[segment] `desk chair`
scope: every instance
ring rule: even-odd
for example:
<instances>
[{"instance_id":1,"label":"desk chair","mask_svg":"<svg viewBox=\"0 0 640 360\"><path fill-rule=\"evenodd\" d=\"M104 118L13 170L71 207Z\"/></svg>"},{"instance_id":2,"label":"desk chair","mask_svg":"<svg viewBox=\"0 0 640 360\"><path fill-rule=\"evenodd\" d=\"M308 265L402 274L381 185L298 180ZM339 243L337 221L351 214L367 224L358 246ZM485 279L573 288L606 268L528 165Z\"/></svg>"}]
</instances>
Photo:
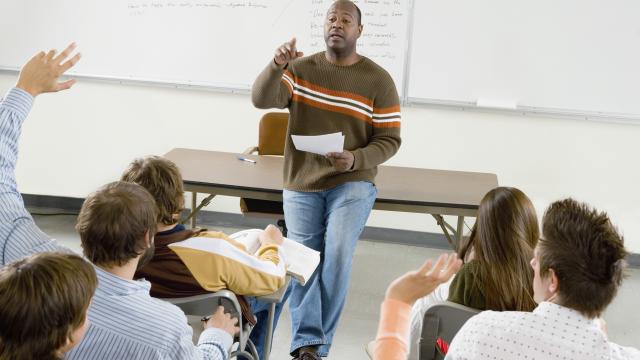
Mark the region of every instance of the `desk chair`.
<instances>
[{"instance_id":1,"label":"desk chair","mask_svg":"<svg viewBox=\"0 0 640 360\"><path fill-rule=\"evenodd\" d=\"M205 294L188 297L163 299L181 308L185 314L189 315L202 316L211 315L218 306L224 306L225 311L238 318L239 324L242 324L242 311L237 299L234 293L228 290L221 290L214 293ZM238 348L230 354L231 358L241 355L248 359L259 360L256 348L249 338L252 328L248 323L243 326L242 325L238 336Z\"/></svg>"},{"instance_id":2,"label":"desk chair","mask_svg":"<svg viewBox=\"0 0 640 360\"><path fill-rule=\"evenodd\" d=\"M245 150L243 154L252 154L278 156L283 156L287 132L289 114L285 112L269 112L262 116L259 126L258 146L251 147ZM258 199L240 198L240 208L243 215L264 218L275 219L277 224L281 229L285 237L287 232L282 202Z\"/></svg>"},{"instance_id":3,"label":"desk chair","mask_svg":"<svg viewBox=\"0 0 640 360\"><path fill-rule=\"evenodd\" d=\"M444 355L439 352L436 346L436 341L439 337L449 345L454 337L467 320L481 311L448 301L434 305L428 309L423 320L422 335L420 341L419 352L418 356L419 360L440 360L444 359ZM364 347L369 359L373 359L373 352L376 341L371 341Z\"/></svg>"},{"instance_id":4,"label":"desk chair","mask_svg":"<svg viewBox=\"0 0 640 360\"><path fill-rule=\"evenodd\" d=\"M444 359L444 355L437 349L436 341L439 337L449 345L457 333L467 320L481 311L448 301L431 306L425 313L419 347L419 360L440 360Z\"/></svg>"}]
</instances>

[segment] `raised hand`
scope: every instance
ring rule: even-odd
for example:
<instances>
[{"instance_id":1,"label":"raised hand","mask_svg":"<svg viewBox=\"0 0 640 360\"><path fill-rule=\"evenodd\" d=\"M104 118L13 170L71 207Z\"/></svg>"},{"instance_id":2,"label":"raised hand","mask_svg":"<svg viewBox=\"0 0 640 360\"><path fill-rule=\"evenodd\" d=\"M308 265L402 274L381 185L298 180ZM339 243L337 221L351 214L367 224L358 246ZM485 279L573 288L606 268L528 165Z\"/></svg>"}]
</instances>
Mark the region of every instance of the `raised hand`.
<instances>
[{"instance_id":1,"label":"raised hand","mask_svg":"<svg viewBox=\"0 0 640 360\"><path fill-rule=\"evenodd\" d=\"M434 291L437 286L448 281L461 267L462 261L458 259L456 254L449 254L451 255L442 254L437 260L434 266L431 259L427 260L418 270L410 271L393 281L388 288L386 294L386 299L394 299L405 303L411 305L417 300L425 296Z\"/></svg>"},{"instance_id":2,"label":"raised hand","mask_svg":"<svg viewBox=\"0 0 640 360\"><path fill-rule=\"evenodd\" d=\"M303 52L297 51L296 44L296 39L294 36L290 41L286 42L282 45L276 49L274 56L274 61L278 66L283 67L291 61L303 56Z\"/></svg>"},{"instance_id":3,"label":"raised hand","mask_svg":"<svg viewBox=\"0 0 640 360\"><path fill-rule=\"evenodd\" d=\"M56 50L53 49L46 53L42 51L34 56L31 60L24 65L20 73L19 79L16 87L20 88L28 92L34 97L42 93L49 92L55 92L68 89L75 84L75 80L73 79L62 82L58 81L59 77L77 63L81 57L80 52L68 60L68 58L76 47L76 43L72 43L64 50L60 53L56 55Z\"/></svg>"}]
</instances>

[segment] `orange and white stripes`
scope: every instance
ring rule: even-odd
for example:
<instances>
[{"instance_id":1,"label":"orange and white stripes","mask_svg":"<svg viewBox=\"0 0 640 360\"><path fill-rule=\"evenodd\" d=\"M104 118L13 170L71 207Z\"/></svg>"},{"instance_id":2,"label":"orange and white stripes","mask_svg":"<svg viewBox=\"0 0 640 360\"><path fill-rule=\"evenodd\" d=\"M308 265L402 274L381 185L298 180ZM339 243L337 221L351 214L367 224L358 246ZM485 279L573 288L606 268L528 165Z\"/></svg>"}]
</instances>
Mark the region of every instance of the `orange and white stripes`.
<instances>
[{"instance_id":1,"label":"orange and white stripes","mask_svg":"<svg viewBox=\"0 0 640 360\"><path fill-rule=\"evenodd\" d=\"M282 77L282 81L287 87L292 96L292 100L298 102L321 109L344 114L369 123L374 127L383 128L400 127L401 120L400 107L399 105L386 108L377 108L373 106L373 100L351 93L332 90L321 87L296 77L286 70Z\"/></svg>"}]
</instances>

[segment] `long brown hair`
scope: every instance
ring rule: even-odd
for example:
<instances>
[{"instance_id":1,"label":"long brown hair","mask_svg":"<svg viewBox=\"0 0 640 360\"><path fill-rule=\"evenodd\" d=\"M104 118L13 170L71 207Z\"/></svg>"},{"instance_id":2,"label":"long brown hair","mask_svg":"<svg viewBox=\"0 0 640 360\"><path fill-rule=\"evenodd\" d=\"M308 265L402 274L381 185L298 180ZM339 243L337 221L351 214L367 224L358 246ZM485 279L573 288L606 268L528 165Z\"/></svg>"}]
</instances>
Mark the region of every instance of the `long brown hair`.
<instances>
[{"instance_id":1,"label":"long brown hair","mask_svg":"<svg viewBox=\"0 0 640 360\"><path fill-rule=\"evenodd\" d=\"M0 270L0 360L59 359L58 352L67 342L73 332L83 325L88 307L97 286L97 279L93 266L79 256L65 253L41 253L9 264Z\"/></svg>"},{"instance_id":2,"label":"long brown hair","mask_svg":"<svg viewBox=\"0 0 640 360\"><path fill-rule=\"evenodd\" d=\"M468 242L461 247L459 254L462 259L466 258L470 251L473 251L474 260L478 261L479 267L477 276L483 284L484 294L488 310L500 310L531 311L536 305L533 296L533 271L530 265L530 261L533 256L533 250L539 238L539 230L536 212L529 198L519 189L508 187L497 187L486 194L480 204L477 219L472 229Z\"/></svg>"}]
</instances>

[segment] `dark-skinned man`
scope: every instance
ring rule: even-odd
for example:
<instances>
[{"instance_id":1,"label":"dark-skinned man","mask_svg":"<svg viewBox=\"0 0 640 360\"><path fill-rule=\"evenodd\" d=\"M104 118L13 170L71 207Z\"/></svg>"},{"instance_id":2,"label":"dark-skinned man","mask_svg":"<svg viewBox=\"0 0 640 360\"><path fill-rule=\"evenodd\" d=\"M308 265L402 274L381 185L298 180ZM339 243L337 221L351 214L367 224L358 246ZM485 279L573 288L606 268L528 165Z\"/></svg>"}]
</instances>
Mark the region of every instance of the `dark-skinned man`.
<instances>
[{"instance_id":1,"label":"dark-skinned man","mask_svg":"<svg viewBox=\"0 0 640 360\"><path fill-rule=\"evenodd\" d=\"M351 1L335 1L328 10L324 27L326 50L306 57L297 49L295 38L285 43L276 50L274 57L255 81L252 91L252 103L259 108L289 108L288 135L317 135L340 132L345 136L344 151L323 156L296 150L289 136L285 145L284 182L284 209L289 238L322 252L321 262L315 274L305 286L293 281L290 290L290 303L293 336L290 353L297 359L318 359L328 355L347 293L354 250L376 198L375 176L378 166L396 153L400 145L400 109L397 91L390 75L371 60L357 53L356 44L363 31L360 9Z\"/></svg>"}]
</instances>

